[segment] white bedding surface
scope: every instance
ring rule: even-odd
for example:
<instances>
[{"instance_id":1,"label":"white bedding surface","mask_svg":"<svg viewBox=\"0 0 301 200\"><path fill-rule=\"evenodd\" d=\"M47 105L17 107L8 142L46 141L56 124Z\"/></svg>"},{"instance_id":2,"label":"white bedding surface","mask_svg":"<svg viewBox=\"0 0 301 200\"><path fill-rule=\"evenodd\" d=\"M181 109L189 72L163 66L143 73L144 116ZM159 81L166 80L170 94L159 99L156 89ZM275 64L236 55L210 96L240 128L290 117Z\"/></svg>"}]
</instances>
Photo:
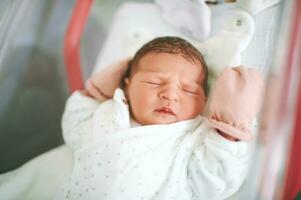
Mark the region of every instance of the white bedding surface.
<instances>
[{"instance_id":1,"label":"white bedding surface","mask_svg":"<svg viewBox=\"0 0 301 200\"><path fill-rule=\"evenodd\" d=\"M10 172L0 175L0 199L7 200L44 200L53 199L56 192L63 181L68 176L72 169L73 160L73 156L71 151L64 144L35 158L29 161L20 167Z\"/></svg>"}]
</instances>

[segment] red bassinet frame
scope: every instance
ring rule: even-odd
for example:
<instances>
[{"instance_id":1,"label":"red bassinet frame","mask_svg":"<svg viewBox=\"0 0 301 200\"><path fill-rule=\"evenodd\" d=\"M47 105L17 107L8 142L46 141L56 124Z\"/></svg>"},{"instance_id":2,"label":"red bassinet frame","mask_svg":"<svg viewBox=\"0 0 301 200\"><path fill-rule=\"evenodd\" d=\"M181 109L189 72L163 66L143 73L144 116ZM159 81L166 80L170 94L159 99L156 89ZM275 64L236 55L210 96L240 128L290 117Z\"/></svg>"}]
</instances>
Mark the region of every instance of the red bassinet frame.
<instances>
[{"instance_id":1,"label":"red bassinet frame","mask_svg":"<svg viewBox=\"0 0 301 200\"><path fill-rule=\"evenodd\" d=\"M89 15L91 6L94 0L77 0L75 7L74 7L64 40L64 58L66 70L66 74L68 82L69 88L69 92L71 93L76 90L83 89L84 87L84 82L82 74L81 66L80 51L80 40L84 30L87 19Z\"/></svg>"}]
</instances>

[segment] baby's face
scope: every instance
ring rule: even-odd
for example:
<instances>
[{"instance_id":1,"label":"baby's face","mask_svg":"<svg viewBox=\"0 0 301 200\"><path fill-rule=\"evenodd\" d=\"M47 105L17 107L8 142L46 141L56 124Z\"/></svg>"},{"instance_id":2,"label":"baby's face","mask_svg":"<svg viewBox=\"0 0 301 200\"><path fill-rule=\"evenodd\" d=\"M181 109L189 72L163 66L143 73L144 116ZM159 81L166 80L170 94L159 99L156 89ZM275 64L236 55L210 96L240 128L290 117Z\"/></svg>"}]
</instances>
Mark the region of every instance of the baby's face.
<instances>
[{"instance_id":1,"label":"baby's face","mask_svg":"<svg viewBox=\"0 0 301 200\"><path fill-rule=\"evenodd\" d=\"M202 112L206 99L202 85L204 74L202 66L188 62L180 55L164 53L149 53L141 58L138 64L138 69L130 79L126 79L126 92L134 119L139 123L144 125L157 124L167 124L175 122L194 118Z\"/></svg>"}]
</instances>

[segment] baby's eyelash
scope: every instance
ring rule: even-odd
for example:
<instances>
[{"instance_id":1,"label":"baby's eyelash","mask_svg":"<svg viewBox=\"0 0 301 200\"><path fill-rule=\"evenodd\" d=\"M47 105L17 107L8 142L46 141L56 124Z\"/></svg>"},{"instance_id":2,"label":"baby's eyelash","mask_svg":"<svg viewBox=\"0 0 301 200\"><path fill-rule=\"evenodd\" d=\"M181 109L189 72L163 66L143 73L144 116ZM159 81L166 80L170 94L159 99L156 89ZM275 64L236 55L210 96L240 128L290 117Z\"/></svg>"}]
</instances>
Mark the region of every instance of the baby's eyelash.
<instances>
[{"instance_id":1,"label":"baby's eyelash","mask_svg":"<svg viewBox=\"0 0 301 200\"><path fill-rule=\"evenodd\" d=\"M183 91L188 93L198 95L199 93L195 91L191 90L183 89Z\"/></svg>"},{"instance_id":2,"label":"baby's eyelash","mask_svg":"<svg viewBox=\"0 0 301 200\"><path fill-rule=\"evenodd\" d=\"M154 85L160 85L162 83L157 82L145 81L143 83Z\"/></svg>"}]
</instances>

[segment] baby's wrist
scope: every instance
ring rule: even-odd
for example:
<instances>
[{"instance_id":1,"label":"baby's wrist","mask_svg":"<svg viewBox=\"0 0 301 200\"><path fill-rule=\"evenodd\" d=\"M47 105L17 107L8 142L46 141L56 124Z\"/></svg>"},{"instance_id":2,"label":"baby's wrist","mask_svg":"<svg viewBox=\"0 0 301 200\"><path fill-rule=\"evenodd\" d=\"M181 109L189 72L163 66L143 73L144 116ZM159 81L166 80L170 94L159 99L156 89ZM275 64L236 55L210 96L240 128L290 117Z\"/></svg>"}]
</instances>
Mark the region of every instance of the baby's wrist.
<instances>
[{"instance_id":1,"label":"baby's wrist","mask_svg":"<svg viewBox=\"0 0 301 200\"><path fill-rule=\"evenodd\" d=\"M228 134L218 129L216 129L217 133L223 137L228 140L233 141L235 142L240 141L240 140L232 136L231 136Z\"/></svg>"},{"instance_id":2,"label":"baby's wrist","mask_svg":"<svg viewBox=\"0 0 301 200\"><path fill-rule=\"evenodd\" d=\"M104 93L102 89L97 86L97 84L94 84L93 80L90 79L86 82L85 89L90 96L95 98L101 101L112 98L112 96L110 96Z\"/></svg>"},{"instance_id":3,"label":"baby's wrist","mask_svg":"<svg viewBox=\"0 0 301 200\"><path fill-rule=\"evenodd\" d=\"M77 91L82 95L85 96L92 97L92 95L85 89Z\"/></svg>"}]
</instances>

